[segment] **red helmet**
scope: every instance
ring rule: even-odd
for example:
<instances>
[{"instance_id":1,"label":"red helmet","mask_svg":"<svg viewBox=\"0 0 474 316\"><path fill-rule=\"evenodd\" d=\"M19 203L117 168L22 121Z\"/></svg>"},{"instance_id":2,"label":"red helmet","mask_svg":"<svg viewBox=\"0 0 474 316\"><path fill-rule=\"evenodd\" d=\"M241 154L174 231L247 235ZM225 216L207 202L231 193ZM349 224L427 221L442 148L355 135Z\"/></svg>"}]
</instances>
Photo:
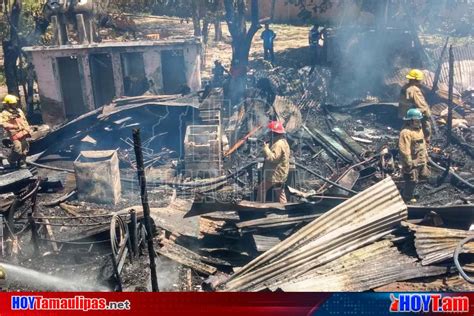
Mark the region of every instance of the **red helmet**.
<instances>
[{"instance_id":1,"label":"red helmet","mask_svg":"<svg viewBox=\"0 0 474 316\"><path fill-rule=\"evenodd\" d=\"M271 121L268 126L269 129L273 132L279 134L284 134L285 132L285 130L282 123L278 121Z\"/></svg>"}]
</instances>

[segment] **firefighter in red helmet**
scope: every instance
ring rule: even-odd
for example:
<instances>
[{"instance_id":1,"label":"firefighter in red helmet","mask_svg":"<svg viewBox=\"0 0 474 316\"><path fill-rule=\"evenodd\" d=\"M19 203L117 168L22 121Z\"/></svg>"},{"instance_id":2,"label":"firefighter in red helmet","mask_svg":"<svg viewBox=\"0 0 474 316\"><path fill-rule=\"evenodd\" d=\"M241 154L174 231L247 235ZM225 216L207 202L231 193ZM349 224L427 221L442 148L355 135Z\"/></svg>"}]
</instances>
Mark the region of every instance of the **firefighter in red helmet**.
<instances>
[{"instance_id":1,"label":"firefighter in red helmet","mask_svg":"<svg viewBox=\"0 0 474 316\"><path fill-rule=\"evenodd\" d=\"M285 184L288 177L290 165L290 148L285 135L285 130L282 123L278 121L273 121L269 123L268 128L270 131L270 144L264 142L263 151L265 159L263 169L263 176L257 192L257 200L265 204L267 191L274 188L280 204L285 204L287 201L285 191Z\"/></svg>"}]
</instances>

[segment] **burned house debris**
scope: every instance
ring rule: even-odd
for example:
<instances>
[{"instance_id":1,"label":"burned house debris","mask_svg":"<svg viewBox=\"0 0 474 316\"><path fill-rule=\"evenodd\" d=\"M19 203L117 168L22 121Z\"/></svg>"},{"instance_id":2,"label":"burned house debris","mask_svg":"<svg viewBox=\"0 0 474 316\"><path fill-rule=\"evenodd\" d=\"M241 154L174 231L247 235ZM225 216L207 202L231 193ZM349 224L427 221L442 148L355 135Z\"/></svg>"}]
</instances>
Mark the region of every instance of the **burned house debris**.
<instances>
[{"instance_id":1,"label":"burned house debris","mask_svg":"<svg viewBox=\"0 0 474 316\"><path fill-rule=\"evenodd\" d=\"M309 63L307 46L278 49L278 42L292 26L278 26L274 65L264 60L262 54L251 52L247 72L242 73L236 60L218 85L211 77L209 54L220 55L223 46L227 59L232 53L227 43L206 46L196 37L150 40L110 41L27 47L23 49L37 77L41 117L47 128L32 127L26 168L16 169L4 160L0 176L1 245L2 259L13 273L44 273L58 278L31 281L21 277L9 286L23 289L148 291L152 290L195 291L380 291L397 285L420 291L426 285L436 290L474 290L468 275L473 272L474 166L474 86L472 69L474 47L472 42L435 37L428 45L417 31L386 28L388 35L380 42L381 29L356 32L350 27L333 27L326 29L327 56L316 64ZM423 96L431 112L433 135L429 140L420 128L413 159L399 150L400 131L408 126L398 114L400 93L409 80L418 80L416 93ZM414 157L422 150L432 174L417 181L413 196L402 196L407 173L421 167ZM257 192L268 171L272 172L263 199ZM229 89L241 89L239 99L229 100ZM79 277L69 282L62 279L73 268ZM423 113L410 118L406 112L402 117L410 121L423 120ZM379 44L368 54L362 55L372 41ZM181 21L168 18L179 27L183 27ZM7 158L5 147L0 156ZM407 108L417 108L415 101Z\"/></svg>"}]
</instances>

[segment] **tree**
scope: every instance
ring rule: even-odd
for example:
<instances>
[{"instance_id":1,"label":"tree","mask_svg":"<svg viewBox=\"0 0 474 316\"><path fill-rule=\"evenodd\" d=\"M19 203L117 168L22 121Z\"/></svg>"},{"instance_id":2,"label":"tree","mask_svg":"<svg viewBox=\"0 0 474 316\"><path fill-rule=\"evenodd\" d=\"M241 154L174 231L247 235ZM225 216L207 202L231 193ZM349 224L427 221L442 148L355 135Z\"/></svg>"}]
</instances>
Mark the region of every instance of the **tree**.
<instances>
[{"instance_id":1,"label":"tree","mask_svg":"<svg viewBox=\"0 0 474 316\"><path fill-rule=\"evenodd\" d=\"M260 27L259 20L259 0L251 0L251 24L249 29L247 31L246 14L247 16L246 4L246 0L224 0L225 13L225 17L232 40L232 61L233 65L239 64L242 67L248 67L249 54L253 38Z\"/></svg>"},{"instance_id":2,"label":"tree","mask_svg":"<svg viewBox=\"0 0 474 316\"><path fill-rule=\"evenodd\" d=\"M238 104L242 99L245 92L247 69L249 61L249 54L253 38L260 27L259 18L259 0L251 0L251 26L247 29L246 15L247 16L246 0L224 0L225 13L225 17L232 40L232 62L231 71L232 75L229 85L230 90L226 97L229 98L232 104Z\"/></svg>"},{"instance_id":3,"label":"tree","mask_svg":"<svg viewBox=\"0 0 474 316\"><path fill-rule=\"evenodd\" d=\"M32 107L33 87L34 83L31 74L31 70L25 62L26 57L22 51L22 47L38 43L39 33L46 28L42 27L44 23L38 12L43 4L36 0L3 0L2 7L3 14L0 26L2 45L4 56L4 69L7 88L9 94L20 95L19 88L21 84L29 112L32 111Z\"/></svg>"}]
</instances>

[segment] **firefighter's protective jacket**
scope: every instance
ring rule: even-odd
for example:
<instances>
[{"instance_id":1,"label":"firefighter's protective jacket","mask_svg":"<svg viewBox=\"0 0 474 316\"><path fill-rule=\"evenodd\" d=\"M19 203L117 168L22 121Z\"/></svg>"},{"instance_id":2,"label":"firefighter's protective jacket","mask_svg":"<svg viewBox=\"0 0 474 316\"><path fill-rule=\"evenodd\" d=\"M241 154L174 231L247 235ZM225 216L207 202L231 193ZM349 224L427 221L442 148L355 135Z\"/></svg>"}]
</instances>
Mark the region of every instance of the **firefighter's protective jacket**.
<instances>
[{"instance_id":1,"label":"firefighter's protective jacket","mask_svg":"<svg viewBox=\"0 0 474 316\"><path fill-rule=\"evenodd\" d=\"M402 165L404 173L408 173L414 168L415 168L427 165L428 157L427 148L425 140L424 134L421 128L406 127L400 132L399 145L399 150L400 152Z\"/></svg>"},{"instance_id":2,"label":"firefighter's protective jacket","mask_svg":"<svg viewBox=\"0 0 474 316\"><path fill-rule=\"evenodd\" d=\"M400 96L399 105L399 113L398 111L399 118L404 118L408 110L412 108L416 108L420 110L425 118L431 118L431 111L420 88L418 86L408 83L402 88Z\"/></svg>"},{"instance_id":3,"label":"firefighter's protective jacket","mask_svg":"<svg viewBox=\"0 0 474 316\"><path fill-rule=\"evenodd\" d=\"M263 149L264 157L265 155L264 169L264 173L263 180L268 181L274 183L285 183L288 177L290 164L290 148L288 143L285 138L280 138L274 142L271 148L266 144Z\"/></svg>"},{"instance_id":4,"label":"firefighter's protective jacket","mask_svg":"<svg viewBox=\"0 0 474 316\"><path fill-rule=\"evenodd\" d=\"M20 140L30 135L31 132L29 124L24 113L21 109L4 109L0 114L0 123L4 128L11 140Z\"/></svg>"}]
</instances>

